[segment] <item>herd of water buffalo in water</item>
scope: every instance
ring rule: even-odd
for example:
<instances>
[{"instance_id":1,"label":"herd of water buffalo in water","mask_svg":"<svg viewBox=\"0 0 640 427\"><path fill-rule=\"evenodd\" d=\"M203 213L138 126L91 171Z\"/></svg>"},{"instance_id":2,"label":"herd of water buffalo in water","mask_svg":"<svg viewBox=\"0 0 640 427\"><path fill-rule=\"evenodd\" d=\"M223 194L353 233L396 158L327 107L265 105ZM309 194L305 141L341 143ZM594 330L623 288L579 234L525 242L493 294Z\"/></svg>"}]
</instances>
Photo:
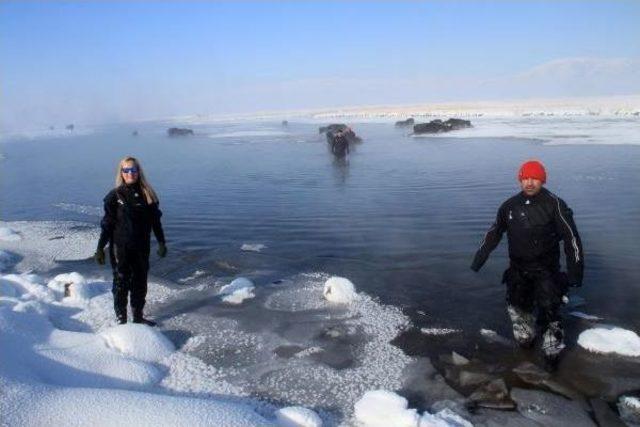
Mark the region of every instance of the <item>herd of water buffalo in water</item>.
<instances>
[{"instance_id":1,"label":"herd of water buffalo in water","mask_svg":"<svg viewBox=\"0 0 640 427\"><path fill-rule=\"evenodd\" d=\"M325 135L332 154L337 157L345 157L350 151L351 146L357 144L362 143L362 138L358 137L354 131L350 127L345 124L329 124L331 125L319 127L319 133ZM472 127L471 122L467 120L453 118L443 121L438 119L425 123L418 123L417 125L412 117L402 121L396 121L395 127L413 127L413 134L417 135L422 134L434 134L447 132ZM194 135L193 130L186 128L178 128L172 127L167 130L168 137L177 137ZM284 120L282 126L288 126L288 121ZM135 131L133 136L137 135L137 131Z\"/></svg>"}]
</instances>

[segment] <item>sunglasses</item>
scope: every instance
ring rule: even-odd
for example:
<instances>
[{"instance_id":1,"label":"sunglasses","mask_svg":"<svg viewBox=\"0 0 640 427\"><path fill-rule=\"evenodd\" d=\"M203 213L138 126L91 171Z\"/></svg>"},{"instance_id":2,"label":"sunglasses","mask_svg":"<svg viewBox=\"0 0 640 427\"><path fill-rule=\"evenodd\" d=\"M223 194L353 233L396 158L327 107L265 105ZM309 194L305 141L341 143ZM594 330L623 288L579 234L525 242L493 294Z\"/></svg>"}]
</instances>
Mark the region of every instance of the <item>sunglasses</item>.
<instances>
[{"instance_id":1,"label":"sunglasses","mask_svg":"<svg viewBox=\"0 0 640 427\"><path fill-rule=\"evenodd\" d=\"M137 174L138 172L138 168L136 167L133 167L129 168L122 168L122 173L127 174Z\"/></svg>"}]
</instances>

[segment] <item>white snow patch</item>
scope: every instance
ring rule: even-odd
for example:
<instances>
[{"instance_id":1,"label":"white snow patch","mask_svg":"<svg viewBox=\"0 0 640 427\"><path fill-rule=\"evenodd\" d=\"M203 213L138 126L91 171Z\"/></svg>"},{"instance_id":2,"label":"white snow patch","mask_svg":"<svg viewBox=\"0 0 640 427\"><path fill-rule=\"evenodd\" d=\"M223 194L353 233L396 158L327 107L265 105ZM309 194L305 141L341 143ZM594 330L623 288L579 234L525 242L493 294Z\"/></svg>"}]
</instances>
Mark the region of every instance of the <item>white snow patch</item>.
<instances>
[{"instance_id":1,"label":"white snow patch","mask_svg":"<svg viewBox=\"0 0 640 427\"><path fill-rule=\"evenodd\" d=\"M100 335L105 341L108 346L115 349L123 354L138 360L150 362L159 362L163 359L171 355L175 350L173 343L167 339L164 335L153 328L143 324L132 324L119 325L101 332Z\"/></svg>"},{"instance_id":2,"label":"white snow patch","mask_svg":"<svg viewBox=\"0 0 640 427\"><path fill-rule=\"evenodd\" d=\"M331 302L343 304L349 304L358 298L356 293L354 284L350 280L341 277L333 276L326 281L324 287L323 294L326 299Z\"/></svg>"},{"instance_id":3,"label":"white snow patch","mask_svg":"<svg viewBox=\"0 0 640 427\"><path fill-rule=\"evenodd\" d=\"M266 245L259 243L246 243L242 244L241 249L242 251L259 252L266 248Z\"/></svg>"},{"instance_id":4,"label":"white snow patch","mask_svg":"<svg viewBox=\"0 0 640 427\"><path fill-rule=\"evenodd\" d=\"M367 391L361 399L355 403L355 418L366 427L386 427L390 426L399 427L417 427L420 417L415 409L408 409L408 402L405 398L390 391L382 390L374 390L372 391Z\"/></svg>"},{"instance_id":5,"label":"white snow patch","mask_svg":"<svg viewBox=\"0 0 640 427\"><path fill-rule=\"evenodd\" d=\"M48 282L47 286L57 292L62 297L66 297L70 301L84 302L94 297L103 293L107 290L104 282L89 282L80 274L76 272L72 272L58 275Z\"/></svg>"},{"instance_id":6,"label":"white snow patch","mask_svg":"<svg viewBox=\"0 0 640 427\"><path fill-rule=\"evenodd\" d=\"M246 299L254 298L255 294L253 292L255 287L252 281L246 278L241 277L234 280L229 284L222 287L219 292L223 301L232 304L241 304Z\"/></svg>"},{"instance_id":7,"label":"white snow patch","mask_svg":"<svg viewBox=\"0 0 640 427\"><path fill-rule=\"evenodd\" d=\"M374 390L372 391L367 391L364 395L355 405L355 419L364 427L386 427L390 426L399 427L472 427L472 424L449 409L446 408L434 414L425 411L421 417L416 410L408 408L408 401L403 397L393 392L385 390Z\"/></svg>"},{"instance_id":8,"label":"white snow patch","mask_svg":"<svg viewBox=\"0 0 640 427\"><path fill-rule=\"evenodd\" d=\"M636 357L640 356L640 338L635 332L617 327L601 327L589 329L581 333L578 339L578 344L587 350L598 353L614 353L626 356Z\"/></svg>"},{"instance_id":9,"label":"white snow patch","mask_svg":"<svg viewBox=\"0 0 640 427\"><path fill-rule=\"evenodd\" d=\"M320 417L312 410L298 406L291 407L287 407L280 409L275 412L276 418L279 426L284 427L321 427L323 423Z\"/></svg>"},{"instance_id":10,"label":"white snow patch","mask_svg":"<svg viewBox=\"0 0 640 427\"><path fill-rule=\"evenodd\" d=\"M63 210L83 214L89 216L96 216L101 217L103 214L103 208L99 206L94 206L84 205L72 203L58 203L53 205Z\"/></svg>"},{"instance_id":11,"label":"white snow patch","mask_svg":"<svg viewBox=\"0 0 640 427\"><path fill-rule=\"evenodd\" d=\"M12 229L8 227L0 227L0 240L7 241L16 241L21 240L21 236L15 231Z\"/></svg>"}]
</instances>

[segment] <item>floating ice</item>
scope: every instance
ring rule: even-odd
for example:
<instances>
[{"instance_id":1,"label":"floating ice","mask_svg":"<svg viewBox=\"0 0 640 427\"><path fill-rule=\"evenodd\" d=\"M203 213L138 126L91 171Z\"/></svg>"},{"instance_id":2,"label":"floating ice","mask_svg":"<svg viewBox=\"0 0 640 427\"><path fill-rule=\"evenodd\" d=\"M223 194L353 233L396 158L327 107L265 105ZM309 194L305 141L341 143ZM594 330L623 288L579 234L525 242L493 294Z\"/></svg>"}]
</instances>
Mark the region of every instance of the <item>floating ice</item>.
<instances>
[{"instance_id":1,"label":"floating ice","mask_svg":"<svg viewBox=\"0 0 640 427\"><path fill-rule=\"evenodd\" d=\"M581 333L578 339L578 344L587 350L598 353L615 353L625 356L640 357L640 338L635 332L616 327L610 327L600 326L600 327L589 329Z\"/></svg>"},{"instance_id":2,"label":"floating ice","mask_svg":"<svg viewBox=\"0 0 640 427\"><path fill-rule=\"evenodd\" d=\"M416 409L409 409L407 399L393 392L384 390L367 391L362 398L355 405L355 419L364 427L386 427L390 426L399 427L472 427L472 424L451 410L446 408L434 414L425 411L423 415L419 415Z\"/></svg>"},{"instance_id":3,"label":"floating ice","mask_svg":"<svg viewBox=\"0 0 640 427\"><path fill-rule=\"evenodd\" d=\"M354 301L357 297L355 287L352 282L345 278L334 276L326 281L324 286L323 295L328 301L336 303L348 304Z\"/></svg>"},{"instance_id":4,"label":"floating ice","mask_svg":"<svg viewBox=\"0 0 640 427\"><path fill-rule=\"evenodd\" d=\"M21 240L21 236L15 231L12 229L8 227L0 227L0 240L7 241L16 241Z\"/></svg>"},{"instance_id":5,"label":"floating ice","mask_svg":"<svg viewBox=\"0 0 640 427\"><path fill-rule=\"evenodd\" d=\"M100 336L104 339L108 346L128 356L138 360L150 362L158 362L172 354L175 350L174 345L164 335L153 328L143 324L132 324L121 325L111 328L100 333Z\"/></svg>"},{"instance_id":6,"label":"floating ice","mask_svg":"<svg viewBox=\"0 0 640 427\"><path fill-rule=\"evenodd\" d=\"M313 411L303 407L296 406L292 407L287 407L280 409L275 412L276 418L279 426L284 427L321 427L323 423L320 417Z\"/></svg>"},{"instance_id":7,"label":"floating ice","mask_svg":"<svg viewBox=\"0 0 640 427\"><path fill-rule=\"evenodd\" d=\"M255 288L254 284L248 279L240 277L234 280L229 284L222 287L218 294L222 296L222 300L231 304L240 304L246 299L255 298L253 291Z\"/></svg>"},{"instance_id":8,"label":"floating ice","mask_svg":"<svg viewBox=\"0 0 640 427\"><path fill-rule=\"evenodd\" d=\"M640 398L636 397L628 396L621 396L617 404L620 413L620 417L630 426L640 426Z\"/></svg>"},{"instance_id":9,"label":"floating ice","mask_svg":"<svg viewBox=\"0 0 640 427\"><path fill-rule=\"evenodd\" d=\"M591 321L598 321L604 319L598 316L592 315L577 311L573 311L569 313L570 315L575 317Z\"/></svg>"},{"instance_id":10,"label":"floating ice","mask_svg":"<svg viewBox=\"0 0 640 427\"><path fill-rule=\"evenodd\" d=\"M259 243L246 243L242 244L241 251L260 252L267 247L266 246L266 245Z\"/></svg>"},{"instance_id":11,"label":"floating ice","mask_svg":"<svg viewBox=\"0 0 640 427\"><path fill-rule=\"evenodd\" d=\"M355 405L355 418L366 427L386 427L390 426L401 427L417 427L420 417L415 409L408 409L408 400L390 391L382 390L374 390L372 391L367 391L364 395Z\"/></svg>"},{"instance_id":12,"label":"floating ice","mask_svg":"<svg viewBox=\"0 0 640 427\"><path fill-rule=\"evenodd\" d=\"M461 330L459 329L445 328L421 328L420 330L422 334L428 335L432 335L436 336L443 335L447 335L461 332Z\"/></svg>"},{"instance_id":13,"label":"floating ice","mask_svg":"<svg viewBox=\"0 0 640 427\"><path fill-rule=\"evenodd\" d=\"M196 270L193 274L187 277L178 279L178 282L183 283L184 283L197 278L205 274L206 274L206 272L202 270Z\"/></svg>"}]
</instances>

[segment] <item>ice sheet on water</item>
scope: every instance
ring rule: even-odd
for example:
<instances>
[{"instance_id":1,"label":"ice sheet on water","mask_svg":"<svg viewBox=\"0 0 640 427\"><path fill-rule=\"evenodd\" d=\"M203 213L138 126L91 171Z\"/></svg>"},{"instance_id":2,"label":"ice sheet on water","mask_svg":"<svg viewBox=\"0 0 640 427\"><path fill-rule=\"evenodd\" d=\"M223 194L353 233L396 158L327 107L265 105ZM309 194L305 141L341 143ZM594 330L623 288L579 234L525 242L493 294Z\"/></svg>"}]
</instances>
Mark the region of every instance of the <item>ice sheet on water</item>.
<instances>
[{"instance_id":1,"label":"ice sheet on water","mask_svg":"<svg viewBox=\"0 0 640 427\"><path fill-rule=\"evenodd\" d=\"M21 254L22 258L15 267L17 271L29 271L33 270L43 272L55 266L57 261L83 260L89 257L94 253L99 235L99 229L96 225L70 221L18 221L14 222L0 222L0 227L6 227L12 229L21 236L20 240L0 241L0 248Z\"/></svg>"},{"instance_id":2,"label":"ice sheet on water","mask_svg":"<svg viewBox=\"0 0 640 427\"><path fill-rule=\"evenodd\" d=\"M613 326L600 326L582 332L578 338L578 344L587 350L597 353L615 353L625 356L640 357L640 338L634 331L628 330Z\"/></svg>"},{"instance_id":3,"label":"ice sheet on water","mask_svg":"<svg viewBox=\"0 0 640 427\"><path fill-rule=\"evenodd\" d=\"M263 137L283 136L288 135L290 133L279 130L262 129L264 130L241 130L229 132L210 134L207 136L210 138L257 138Z\"/></svg>"},{"instance_id":4,"label":"ice sheet on water","mask_svg":"<svg viewBox=\"0 0 640 427\"><path fill-rule=\"evenodd\" d=\"M8 227L0 227L0 240L5 241L17 241L22 239L21 236L17 232L12 229Z\"/></svg>"}]
</instances>

